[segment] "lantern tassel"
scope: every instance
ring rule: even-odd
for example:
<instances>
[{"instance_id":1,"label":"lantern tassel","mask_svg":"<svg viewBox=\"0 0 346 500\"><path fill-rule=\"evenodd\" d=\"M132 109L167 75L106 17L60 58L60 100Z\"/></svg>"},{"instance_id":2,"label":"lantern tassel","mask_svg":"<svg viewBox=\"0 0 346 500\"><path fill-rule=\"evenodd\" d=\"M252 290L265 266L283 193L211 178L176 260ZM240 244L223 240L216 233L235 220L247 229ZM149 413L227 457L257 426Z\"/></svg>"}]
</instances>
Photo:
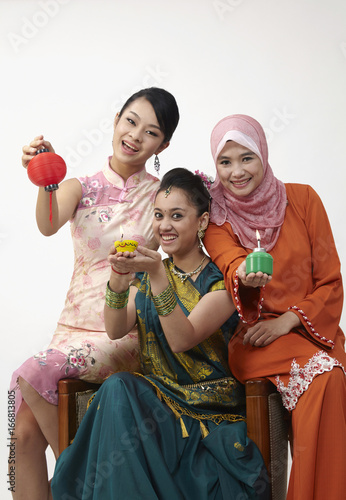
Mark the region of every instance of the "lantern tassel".
<instances>
[{"instance_id":1,"label":"lantern tassel","mask_svg":"<svg viewBox=\"0 0 346 500\"><path fill-rule=\"evenodd\" d=\"M49 203L50 211L49 220L52 227L53 227L52 218L52 193L54 192L50 191L50 199Z\"/></svg>"}]
</instances>

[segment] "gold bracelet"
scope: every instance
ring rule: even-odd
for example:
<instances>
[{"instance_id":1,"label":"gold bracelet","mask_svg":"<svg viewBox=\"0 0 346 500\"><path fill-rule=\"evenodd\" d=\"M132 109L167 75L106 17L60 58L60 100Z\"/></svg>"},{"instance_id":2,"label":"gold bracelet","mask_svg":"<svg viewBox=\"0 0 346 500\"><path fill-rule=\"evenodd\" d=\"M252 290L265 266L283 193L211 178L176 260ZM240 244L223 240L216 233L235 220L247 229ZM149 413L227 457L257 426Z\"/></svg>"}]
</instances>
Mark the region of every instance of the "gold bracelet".
<instances>
[{"instance_id":1,"label":"gold bracelet","mask_svg":"<svg viewBox=\"0 0 346 500\"><path fill-rule=\"evenodd\" d=\"M175 308L177 304L176 297L170 284L166 289L157 295L152 297L154 304L156 310L159 316L166 316L172 313Z\"/></svg>"},{"instance_id":2,"label":"gold bracelet","mask_svg":"<svg viewBox=\"0 0 346 500\"><path fill-rule=\"evenodd\" d=\"M105 301L107 306L113 309L120 309L125 308L128 302L129 292L129 287L125 292L119 293L115 292L110 289L109 285L109 281L108 281L106 289Z\"/></svg>"}]
</instances>

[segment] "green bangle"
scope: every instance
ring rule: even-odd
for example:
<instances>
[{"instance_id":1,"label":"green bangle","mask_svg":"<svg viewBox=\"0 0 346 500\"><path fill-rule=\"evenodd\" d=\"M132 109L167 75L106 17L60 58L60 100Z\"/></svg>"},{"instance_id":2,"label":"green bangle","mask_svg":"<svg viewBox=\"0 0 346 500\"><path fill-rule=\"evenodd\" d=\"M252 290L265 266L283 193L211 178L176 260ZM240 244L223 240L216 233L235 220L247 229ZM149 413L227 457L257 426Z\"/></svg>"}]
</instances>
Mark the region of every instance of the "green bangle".
<instances>
[{"instance_id":1,"label":"green bangle","mask_svg":"<svg viewBox=\"0 0 346 500\"><path fill-rule=\"evenodd\" d=\"M125 308L128 302L129 292L129 287L125 292L119 293L115 292L110 289L109 285L109 281L108 281L106 289L105 301L107 306L113 309L120 309Z\"/></svg>"},{"instance_id":2,"label":"green bangle","mask_svg":"<svg viewBox=\"0 0 346 500\"><path fill-rule=\"evenodd\" d=\"M159 316L166 316L172 313L175 308L177 304L176 297L170 284L166 289L157 295L152 297L154 304L156 310Z\"/></svg>"}]
</instances>

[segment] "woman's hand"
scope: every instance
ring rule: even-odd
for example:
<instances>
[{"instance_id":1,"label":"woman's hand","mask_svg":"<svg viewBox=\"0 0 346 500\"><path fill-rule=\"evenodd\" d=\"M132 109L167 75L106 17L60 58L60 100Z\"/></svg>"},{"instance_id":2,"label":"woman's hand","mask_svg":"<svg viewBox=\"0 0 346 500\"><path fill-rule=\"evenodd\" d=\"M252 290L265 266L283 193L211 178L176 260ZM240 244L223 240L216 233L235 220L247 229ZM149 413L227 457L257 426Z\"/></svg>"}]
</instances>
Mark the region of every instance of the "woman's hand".
<instances>
[{"instance_id":1,"label":"woman's hand","mask_svg":"<svg viewBox=\"0 0 346 500\"><path fill-rule=\"evenodd\" d=\"M301 323L299 318L295 313L288 311L277 318L276 318L265 321L261 321L252 327L249 328L244 336L243 343L244 345L248 343L255 347L263 347L268 345L275 341L276 339L289 333L293 328L298 327Z\"/></svg>"},{"instance_id":2,"label":"woman's hand","mask_svg":"<svg viewBox=\"0 0 346 500\"><path fill-rule=\"evenodd\" d=\"M50 142L44 140L44 139L43 135L38 135L29 145L25 145L22 149L23 153L22 158L22 164L24 168L28 168L27 167L31 159L36 155L37 151L41 149L46 148L51 152L55 153L55 152Z\"/></svg>"},{"instance_id":3,"label":"woman's hand","mask_svg":"<svg viewBox=\"0 0 346 500\"><path fill-rule=\"evenodd\" d=\"M265 273L260 272L254 273L250 273L246 276L246 262L245 260L239 265L238 270L238 276L244 286L257 288L256 287L264 286L272 280L272 276Z\"/></svg>"},{"instance_id":4,"label":"woman's hand","mask_svg":"<svg viewBox=\"0 0 346 500\"><path fill-rule=\"evenodd\" d=\"M108 259L112 266L119 272L128 272L132 273L139 272L148 272L151 277L160 271L162 264L162 258L159 252L148 249L142 246L138 246L135 252L116 252L115 248L111 250Z\"/></svg>"}]
</instances>

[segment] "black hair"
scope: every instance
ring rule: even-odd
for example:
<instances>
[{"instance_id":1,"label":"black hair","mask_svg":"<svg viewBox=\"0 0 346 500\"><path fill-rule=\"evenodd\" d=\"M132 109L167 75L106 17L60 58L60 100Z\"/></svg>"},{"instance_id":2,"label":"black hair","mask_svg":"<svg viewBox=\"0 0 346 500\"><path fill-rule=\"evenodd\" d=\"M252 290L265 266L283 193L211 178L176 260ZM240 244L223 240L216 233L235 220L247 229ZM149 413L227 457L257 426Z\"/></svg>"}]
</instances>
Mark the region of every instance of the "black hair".
<instances>
[{"instance_id":1,"label":"black hair","mask_svg":"<svg viewBox=\"0 0 346 500\"><path fill-rule=\"evenodd\" d=\"M132 95L124 104L118 116L121 117L126 108L134 101L140 98L145 98L152 106L154 110L160 127L164 135L164 142L169 142L179 122L179 110L175 99L173 95L167 91L163 89L155 87L149 87L141 90Z\"/></svg>"},{"instance_id":2,"label":"black hair","mask_svg":"<svg viewBox=\"0 0 346 500\"><path fill-rule=\"evenodd\" d=\"M210 195L200 176L191 172L187 168L178 167L167 172L162 179L157 194L170 188L177 188L184 191L189 201L196 207L198 216L200 216L205 212L210 212Z\"/></svg>"}]
</instances>

